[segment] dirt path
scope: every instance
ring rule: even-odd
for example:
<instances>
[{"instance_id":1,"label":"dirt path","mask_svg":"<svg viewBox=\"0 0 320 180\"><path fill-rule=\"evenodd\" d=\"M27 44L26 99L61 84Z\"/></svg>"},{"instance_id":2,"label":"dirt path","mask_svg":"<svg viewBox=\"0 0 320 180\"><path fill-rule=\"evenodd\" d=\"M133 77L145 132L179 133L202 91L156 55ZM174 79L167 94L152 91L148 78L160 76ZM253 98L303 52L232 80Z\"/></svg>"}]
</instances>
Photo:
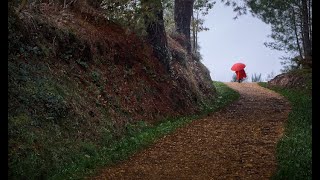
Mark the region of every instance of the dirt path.
<instances>
[{"instance_id":1,"label":"dirt path","mask_svg":"<svg viewBox=\"0 0 320 180\"><path fill-rule=\"evenodd\" d=\"M146 180L157 179L170 179L174 180L179 179L251 179L268 179L276 169L275 152L276 143L283 133L283 124L287 117L290 109L288 104L281 96L254 83L225 83L230 87L238 91L241 95L239 100L226 108L209 116L193 122L171 134L162 138L149 148L134 155L129 160L104 170L94 179L142 179Z\"/></svg>"}]
</instances>

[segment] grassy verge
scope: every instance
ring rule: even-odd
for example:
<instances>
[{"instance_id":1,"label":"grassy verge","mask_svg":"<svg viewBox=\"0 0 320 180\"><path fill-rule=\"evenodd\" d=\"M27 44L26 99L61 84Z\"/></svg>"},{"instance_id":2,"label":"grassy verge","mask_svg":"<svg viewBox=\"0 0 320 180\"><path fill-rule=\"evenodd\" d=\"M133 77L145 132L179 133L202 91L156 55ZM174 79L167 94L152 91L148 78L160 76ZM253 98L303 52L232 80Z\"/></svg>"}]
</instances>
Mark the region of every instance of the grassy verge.
<instances>
[{"instance_id":1,"label":"grassy verge","mask_svg":"<svg viewBox=\"0 0 320 180\"><path fill-rule=\"evenodd\" d=\"M312 179L312 97L303 91L293 90L276 87L271 87L270 89L275 91L279 93L289 100L292 106L292 110L289 115L288 120L285 127L285 133L282 139L278 142L277 147L277 153L278 169L276 173L274 174L273 179ZM268 88L266 83L258 83L262 86Z\"/></svg>"},{"instance_id":2,"label":"grassy verge","mask_svg":"<svg viewBox=\"0 0 320 180\"><path fill-rule=\"evenodd\" d=\"M94 174L97 168L110 165L126 159L133 154L138 151L146 147L161 137L172 132L176 129L209 113L214 112L227 105L239 98L240 95L236 92L228 87L224 84L220 82L213 82L217 90L218 95L216 101L211 105L204 108L202 114L186 117L171 118L167 119L161 123L153 126L146 124L142 121L133 126L128 127L128 133L125 137L118 141L114 142L111 146L107 147L102 147L98 150L93 147L88 146L88 153L84 156L82 155L76 158L77 161L64 167L61 167L59 171L55 173L55 175L50 179L78 179L86 176L90 176Z\"/></svg>"}]
</instances>

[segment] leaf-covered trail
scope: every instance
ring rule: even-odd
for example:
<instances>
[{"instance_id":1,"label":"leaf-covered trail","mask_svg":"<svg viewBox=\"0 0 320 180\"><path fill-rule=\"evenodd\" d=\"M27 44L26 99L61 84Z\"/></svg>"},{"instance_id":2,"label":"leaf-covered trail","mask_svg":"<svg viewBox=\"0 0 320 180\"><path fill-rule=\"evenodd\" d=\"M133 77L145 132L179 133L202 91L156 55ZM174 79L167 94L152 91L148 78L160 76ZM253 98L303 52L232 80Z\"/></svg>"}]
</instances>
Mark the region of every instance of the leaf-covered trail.
<instances>
[{"instance_id":1,"label":"leaf-covered trail","mask_svg":"<svg viewBox=\"0 0 320 180\"><path fill-rule=\"evenodd\" d=\"M240 99L226 108L201 119L195 121L179 129L175 132L160 139L155 144L131 157L130 159L119 164L100 171L94 179L143 179L147 180L154 179L248 179L269 179L276 169L275 149L277 142L283 133L283 126L290 110L290 106L284 98L272 91L261 87L255 83L225 83L230 87L239 92L241 96Z\"/></svg>"}]
</instances>

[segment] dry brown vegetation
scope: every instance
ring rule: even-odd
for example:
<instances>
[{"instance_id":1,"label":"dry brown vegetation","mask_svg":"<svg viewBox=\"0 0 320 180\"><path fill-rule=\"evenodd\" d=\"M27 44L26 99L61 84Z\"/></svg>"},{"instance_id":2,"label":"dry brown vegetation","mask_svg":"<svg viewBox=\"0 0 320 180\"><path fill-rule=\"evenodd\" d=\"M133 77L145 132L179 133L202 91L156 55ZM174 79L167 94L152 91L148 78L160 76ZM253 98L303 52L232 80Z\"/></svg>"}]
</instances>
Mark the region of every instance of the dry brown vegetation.
<instances>
[{"instance_id":1,"label":"dry brown vegetation","mask_svg":"<svg viewBox=\"0 0 320 180\"><path fill-rule=\"evenodd\" d=\"M11 8L9 13L8 88L9 94L8 114L9 122L9 166L12 170L10 176L24 178L31 174L35 177L45 177L50 176L48 170L55 163L56 167L67 162L71 162L67 149L73 149L75 155L83 150L81 143L94 148L110 144L112 140L121 138L127 131L126 126L142 121L151 124L159 122L168 117L173 117L197 113L208 106L215 98L215 89L211 81L208 71L201 62L195 61L186 54L183 62L175 57L172 60L172 72L167 74L159 61L153 56L149 45L140 37L114 23L106 21L95 13L75 8L71 9L64 9L51 3L41 3L34 7L28 6L17 14ZM55 157L61 157L52 161L43 161ZM179 51L173 44L171 51Z\"/></svg>"}]
</instances>

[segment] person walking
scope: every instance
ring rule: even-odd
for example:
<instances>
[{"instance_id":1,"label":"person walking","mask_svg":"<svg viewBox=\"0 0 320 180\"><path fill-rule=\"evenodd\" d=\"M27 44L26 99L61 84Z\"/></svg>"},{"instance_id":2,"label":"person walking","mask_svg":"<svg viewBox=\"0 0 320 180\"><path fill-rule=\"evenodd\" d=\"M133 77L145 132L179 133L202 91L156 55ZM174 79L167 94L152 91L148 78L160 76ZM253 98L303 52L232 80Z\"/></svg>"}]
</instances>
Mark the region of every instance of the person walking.
<instances>
[{"instance_id":1,"label":"person walking","mask_svg":"<svg viewBox=\"0 0 320 180\"><path fill-rule=\"evenodd\" d=\"M235 70L236 76L236 78L239 84L244 78L246 78L247 77L245 72L243 68L242 70L236 71Z\"/></svg>"}]
</instances>

